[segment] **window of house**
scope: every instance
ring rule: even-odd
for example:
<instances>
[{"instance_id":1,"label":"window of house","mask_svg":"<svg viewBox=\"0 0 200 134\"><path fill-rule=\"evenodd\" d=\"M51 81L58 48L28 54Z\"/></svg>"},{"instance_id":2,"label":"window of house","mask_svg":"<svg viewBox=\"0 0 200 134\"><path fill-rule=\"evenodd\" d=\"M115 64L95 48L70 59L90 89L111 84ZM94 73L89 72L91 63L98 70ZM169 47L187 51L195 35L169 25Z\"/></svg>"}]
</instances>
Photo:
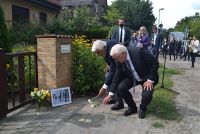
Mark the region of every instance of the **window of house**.
<instances>
[{"instance_id":1,"label":"window of house","mask_svg":"<svg viewBox=\"0 0 200 134\"><path fill-rule=\"evenodd\" d=\"M39 15L39 23L42 24L47 24L47 14L45 13L40 12Z\"/></svg>"},{"instance_id":2,"label":"window of house","mask_svg":"<svg viewBox=\"0 0 200 134\"><path fill-rule=\"evenodd\" d=\"M13 25L16 24L22 24L29 23L29 9L26 8L13 5L12 6L12 19Z\"/></svg>"}]
</instances>

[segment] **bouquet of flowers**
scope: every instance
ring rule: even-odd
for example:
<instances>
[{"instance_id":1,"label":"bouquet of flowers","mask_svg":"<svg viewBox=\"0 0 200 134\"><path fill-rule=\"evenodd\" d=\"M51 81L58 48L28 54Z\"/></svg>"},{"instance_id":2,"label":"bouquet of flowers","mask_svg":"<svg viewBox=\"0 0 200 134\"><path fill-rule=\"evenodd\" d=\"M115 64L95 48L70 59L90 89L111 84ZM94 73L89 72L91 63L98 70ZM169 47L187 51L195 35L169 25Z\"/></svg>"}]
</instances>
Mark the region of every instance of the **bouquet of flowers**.
<instances>
[{"instance_id":1,"label":"bouquet of flowers","mask_svg":"<svg viewBox=\"0 0 200 134\"><path fill-rule=\"evenodd\" d=\"M47 99L50 98L50 94L49 90L45 89L39 90L38 88L34 88L33 92L32 90L30 96L35 100L37 101L38 105L37 110L39 110L41 106L45 106L47 103Z\"/></svg>"}]
</instances>

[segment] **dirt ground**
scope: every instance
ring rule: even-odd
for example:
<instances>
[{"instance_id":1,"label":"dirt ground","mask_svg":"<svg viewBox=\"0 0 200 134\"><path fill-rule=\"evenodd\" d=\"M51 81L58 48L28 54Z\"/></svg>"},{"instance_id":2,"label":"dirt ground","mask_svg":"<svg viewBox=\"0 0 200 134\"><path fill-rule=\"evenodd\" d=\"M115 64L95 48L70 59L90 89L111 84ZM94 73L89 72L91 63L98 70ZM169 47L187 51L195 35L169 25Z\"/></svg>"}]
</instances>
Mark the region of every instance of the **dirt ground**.
<instances>
[{"instance_id":1,"label":"dirt ground","mask_svg":"<svg viewBox=\"0 0 200 134\"><path fill-rule=\"evenodd\" d=\"M164 125L164 127L160 128L152 128L146 131L146 133L151 134L200 134L200 96L199 98L200 92L200 57L197 57L194 68L191 68L191 62L189 61L184 61L179 59L175 61L169 61L169 59L166 60L166 67L179 69L182 70L182 74L172 76L172 81L174 82L174 86L172 90L173 90L179 93L176 97L175 100L176 105L179 112L183 117L183 120L179 122L175 121L157 121ZM160 58L159 61L160 63L164 63L162 58Z\"/></svg>"}]
</instances>

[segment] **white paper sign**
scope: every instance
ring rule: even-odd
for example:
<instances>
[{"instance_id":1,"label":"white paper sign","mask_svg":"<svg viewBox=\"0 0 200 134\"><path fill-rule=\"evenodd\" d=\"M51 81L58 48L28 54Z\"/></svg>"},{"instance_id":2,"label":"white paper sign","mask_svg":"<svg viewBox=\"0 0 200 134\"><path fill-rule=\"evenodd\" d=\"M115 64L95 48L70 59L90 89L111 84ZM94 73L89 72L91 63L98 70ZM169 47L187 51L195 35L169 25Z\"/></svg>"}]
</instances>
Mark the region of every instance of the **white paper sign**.
<instances>
[{"instance_id":1,"label":"white paper sign","mask_svg":"<svg viewBox=\"0 0 200 134\"><path fill-rule=\"evenodd\" d=\"M61 53L70 53L70 45L61 45Z\"/></svg>"}]
</instances>

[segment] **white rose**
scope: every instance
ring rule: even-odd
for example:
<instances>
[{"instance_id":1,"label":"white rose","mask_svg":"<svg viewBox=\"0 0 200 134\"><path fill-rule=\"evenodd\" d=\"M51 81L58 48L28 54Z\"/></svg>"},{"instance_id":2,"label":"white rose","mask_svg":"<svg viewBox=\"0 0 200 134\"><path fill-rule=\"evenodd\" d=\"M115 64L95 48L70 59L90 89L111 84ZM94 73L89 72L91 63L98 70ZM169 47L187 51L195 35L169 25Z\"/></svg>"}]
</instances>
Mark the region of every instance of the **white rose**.
<instances>
[{"instance_id":1,"label":"white rose","mask_svg":"<svg viewBox=\"0 0 200 134\"><path fill-rule=\"evenodd\" d=\"M35 97L35 96L34 92L31 92L31 97Z\"/></svg>"},{"instance_id":2,"label":"white rose","mask_svg":"<svg viewBox=\"0 0 200 134\"><path fill-rule=\"evenodd\" d=\"M92 102L91 99L88 99L88 101L91 105Z\"/></svg>"},{"instance_id":3,"label":"white rose","mask_svg":"<svg viewBox=\"0 0 200 134\"><path fill-rule=\"evenodd\" d=\"M37 95L39 98L42 94L42 92L40 91L39 92L38 90Z\"/></svg>"}]
</instances>

